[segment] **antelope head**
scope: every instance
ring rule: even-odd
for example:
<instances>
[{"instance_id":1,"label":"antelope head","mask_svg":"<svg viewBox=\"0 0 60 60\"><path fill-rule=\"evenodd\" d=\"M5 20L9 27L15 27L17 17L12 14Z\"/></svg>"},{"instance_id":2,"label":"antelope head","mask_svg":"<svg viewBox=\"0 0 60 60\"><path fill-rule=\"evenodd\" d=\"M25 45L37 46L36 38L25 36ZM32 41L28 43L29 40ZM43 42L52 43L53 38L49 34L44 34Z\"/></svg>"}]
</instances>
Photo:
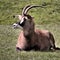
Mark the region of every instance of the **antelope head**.
<instances>
[{"instance_id":1,"label":"antelope head","mask_svg":"<svg viewBox=\"0 0 60 60\"><path fill-rule=\"evenodd\" d=\"M16 15L12 17L18 17L19 21L19 22L13 24L14 26L14 28L18 26L21 26L22 27L25 34L26 35L28 35L28 33L31 34L34 30L35 27L34 26L33 17L27 14L27 13L31 8L36 7L43 7L41 6L29 5L28 5L24 7L22 13L22 15Z\"/></svg>"}]
</instances>

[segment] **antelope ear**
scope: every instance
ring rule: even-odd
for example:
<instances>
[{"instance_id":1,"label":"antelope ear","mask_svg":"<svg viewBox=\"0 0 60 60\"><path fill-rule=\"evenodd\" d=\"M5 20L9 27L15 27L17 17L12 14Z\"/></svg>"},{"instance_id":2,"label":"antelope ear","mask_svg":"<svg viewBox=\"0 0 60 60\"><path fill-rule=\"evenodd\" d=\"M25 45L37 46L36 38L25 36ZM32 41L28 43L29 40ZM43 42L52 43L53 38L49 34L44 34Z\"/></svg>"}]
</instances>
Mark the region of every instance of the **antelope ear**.
<instances>
[{"instance_id":1,"label":"antelope ear","mask_svg":"<svg viewBox=\"0 0 60 60\"><path fill-rule=\"evenodd\" d=\"M14 15L13 17L15 18L16 16L20 21L22 17L22 15Z\"/></svg>"},{"instance_id":2,"label":"antelope ear","mask_svg":"<svg viewBox=\"0 0 60 60\"><path fill-rule=\"evenodd\" d=\"M21 20L22 19L22 15L18 15L18 19Z\"/></svg>"}]
</instances>

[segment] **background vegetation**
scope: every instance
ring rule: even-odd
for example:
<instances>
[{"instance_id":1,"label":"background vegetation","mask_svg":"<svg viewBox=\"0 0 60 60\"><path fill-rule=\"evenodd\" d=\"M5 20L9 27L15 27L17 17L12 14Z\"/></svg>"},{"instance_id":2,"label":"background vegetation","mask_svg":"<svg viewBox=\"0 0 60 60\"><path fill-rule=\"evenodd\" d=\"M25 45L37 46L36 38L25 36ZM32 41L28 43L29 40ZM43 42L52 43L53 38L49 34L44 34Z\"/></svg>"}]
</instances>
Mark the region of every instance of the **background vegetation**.
<instances>
[{"instance_id":1,"label":"background vegetation","mask_svg":"<svg viewBox=\"0 0 60 60\"><path fill-rule=\"evenodd\" d=\"M21 12L24 6L28 4L35 5L44 5L47 7L43 8L34 8L28 13L31 15L34 17L35 17L35 22L39 24L40 24L44 23L42 24L47 23L45 24L54 23L59 23L60 19L60 0L32 0L34 1L30 0L0 0L0 24L6 24L4 25L8 24L12 24L18 20L19 19L13 19L13 15L20 14L21 14Z\"/></svg>"},{"instance_id":2,"label":"background vegetation","mask_svg":"<svg viewBox=\"0 0 60 60\"><path fill-rule=\"evenodd\" d=\"M14 29L12 25L14 23L18 21L18 20L17 18L13 18L13 15L20 14L21 14L21 12L24 6L28 4L35 5L44 5L47 7L43 8L34 8L29 11L29 14L34 17L34 21L36 25L37 30L38 29L42 29L40 30L44 29L49 30L54 36L56 42L56 46L60 47L60 0L0 0L0 60L60 60L60 51L48 52L34 51L28 51L30 52L23 51L21 52L16 50L16 47L15 47L19 33L20 33L20 29Z\"/></svg>"}]
</instances>

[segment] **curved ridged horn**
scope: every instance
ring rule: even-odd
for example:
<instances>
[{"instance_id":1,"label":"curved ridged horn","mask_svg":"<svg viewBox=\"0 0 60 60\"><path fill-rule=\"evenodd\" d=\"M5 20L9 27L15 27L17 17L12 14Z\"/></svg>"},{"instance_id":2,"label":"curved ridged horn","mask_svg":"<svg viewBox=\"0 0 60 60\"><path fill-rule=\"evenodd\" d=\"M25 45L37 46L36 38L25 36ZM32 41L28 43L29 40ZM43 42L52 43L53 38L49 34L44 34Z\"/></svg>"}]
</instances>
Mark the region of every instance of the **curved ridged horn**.
<instances>
[{"instance_id":1,"label":"curved ridged horn","mask_svg":"<svg viewBox=\"0 0 60 60\"><path fill-rule=\"evenodd\" d=\"M25 11L24 10L24 14L28 14L26 13L32 8L38 7L42 7L43 9L43 6L32 5L32 6L27 7Z\"/></svg>"},{"instance_id":2,"label":"curved ridged horn","mask_svg":"<svg viewBox=\"0 0 60 60\"><path fill-rule=\"evenodd\" d=\"M30 5L28 5L24 7L22 13L23 16L25 12L25 11L29 6L30 8Z\"/></svg>"}]
</instances>

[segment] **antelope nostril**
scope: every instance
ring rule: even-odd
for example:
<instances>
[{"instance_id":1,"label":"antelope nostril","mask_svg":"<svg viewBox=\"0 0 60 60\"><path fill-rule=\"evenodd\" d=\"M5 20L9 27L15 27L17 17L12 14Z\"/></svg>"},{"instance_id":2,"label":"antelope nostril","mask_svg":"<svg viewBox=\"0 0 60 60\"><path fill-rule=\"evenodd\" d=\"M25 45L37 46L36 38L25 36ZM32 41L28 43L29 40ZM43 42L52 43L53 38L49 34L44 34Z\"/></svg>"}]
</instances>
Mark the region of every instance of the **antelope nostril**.
<instances>
[{"instance_id":1,"label":"antelope nostril","mask_svg":"<svg viewBox=\"0 0 60 60\"><path fill-rule=\"evenodd\" d=\"M13 15L13 18L15 18L15 15Z\"/></svg>"}]
</instances>

